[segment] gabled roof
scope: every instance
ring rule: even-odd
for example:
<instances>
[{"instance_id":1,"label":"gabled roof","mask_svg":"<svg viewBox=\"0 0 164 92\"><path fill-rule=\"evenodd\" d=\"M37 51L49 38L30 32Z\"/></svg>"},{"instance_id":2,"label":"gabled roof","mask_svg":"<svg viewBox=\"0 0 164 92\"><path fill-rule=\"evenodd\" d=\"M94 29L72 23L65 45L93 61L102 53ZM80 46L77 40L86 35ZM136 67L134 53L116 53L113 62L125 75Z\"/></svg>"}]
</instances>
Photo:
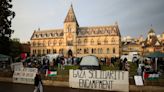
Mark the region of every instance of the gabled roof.
<instances>
[{"instance_id":1,"label":"gabled roof","mask_svg":"<svg viewBox=\"0 0 164 92\"><path fill-rule=\"evenodd\" d=\"M158 42L159 46L162 44L159 41L158 38L156 36L151 36L150 40L148 40L148 38L145 40L145 46L156 46L157 44L156 43ZM150 41L151 40L151 41Z\"/></svg>"},{"instance_id":2,"label":"gabled roof","mask_svg":"<svg viewBox=\"0 0 164 92\"><path fill-rule=\"evenodd\" d=\"M71 3L71 7L70 7L66 17L64 23L69 22L76 22L78 26L78 22L77 22L75 14L73 8L72 4Z\"/></svg>"}]
</instances>

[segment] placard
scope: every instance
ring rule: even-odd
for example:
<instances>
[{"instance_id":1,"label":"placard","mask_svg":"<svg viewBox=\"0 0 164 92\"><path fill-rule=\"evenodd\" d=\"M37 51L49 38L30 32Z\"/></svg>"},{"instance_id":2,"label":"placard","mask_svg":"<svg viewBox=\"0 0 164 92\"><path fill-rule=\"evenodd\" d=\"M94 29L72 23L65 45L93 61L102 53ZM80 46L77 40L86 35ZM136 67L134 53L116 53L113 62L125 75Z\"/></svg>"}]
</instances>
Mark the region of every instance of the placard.
<instances>
[{"instance_id":1,"label":"placard","mask_svg":"<svg viewBox=\"0 0 164 92\"><path fill-rule=\"evenodd\" d=\"M13 76L13 82L18 83L32 84L34 84L34 79L38 70L36 69L38 68L21 68L16 70L15 69Z\"/></svg>"},{"instance_id":2,"label":"placard","mask_svg":"<svg viewBox=\"0 0 164 92\"><path fill-rule=\"evenodd\" d=\"M142 76L134 76L135 84L138 86L143 86L143 83Z\"/></svg>"},{"instance_id":3,"label":"placard","mask_svg":"<svg viewBox=\"0 0 164 92\"><path fill-rule=\"evenodd\" d=\"M69 70L69 86L73 88L91 89L97 90L101 90L116 91L128 92L129 90L129 80L128 75L129 75L127 71L109 71L93 70Z\"/></svg>"}]
</instances>

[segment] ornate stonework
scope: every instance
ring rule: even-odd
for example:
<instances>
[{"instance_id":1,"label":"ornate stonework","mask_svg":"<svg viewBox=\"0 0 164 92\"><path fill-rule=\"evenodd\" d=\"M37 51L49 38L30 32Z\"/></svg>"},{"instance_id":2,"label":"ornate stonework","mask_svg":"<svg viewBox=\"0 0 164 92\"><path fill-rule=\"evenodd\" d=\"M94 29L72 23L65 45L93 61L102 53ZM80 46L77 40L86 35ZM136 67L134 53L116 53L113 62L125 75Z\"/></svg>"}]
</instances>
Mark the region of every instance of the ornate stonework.
<instances>
[{"instance_id":1,"label":"ornate stonework","mask_svg":"<svg viewBox=\"0 0 164 92\"><path fill-rule=\"evenodd\" d=\"M83 27L79 27L76 17L74 13L72 5L71 5L64 22L64 28L62 29L43 30L39 30L35 31L34 32L31 38L31 54L40 55L53 53L57 53L64 54L66 57L68 53L69 50L73 55L74 56L79 56L79 57L92 54L93 55L95 55L99 57L119 57L121 52L121 37L118 25L116 22L114 25L104 26Z\"/></svg>"}]
</instances>

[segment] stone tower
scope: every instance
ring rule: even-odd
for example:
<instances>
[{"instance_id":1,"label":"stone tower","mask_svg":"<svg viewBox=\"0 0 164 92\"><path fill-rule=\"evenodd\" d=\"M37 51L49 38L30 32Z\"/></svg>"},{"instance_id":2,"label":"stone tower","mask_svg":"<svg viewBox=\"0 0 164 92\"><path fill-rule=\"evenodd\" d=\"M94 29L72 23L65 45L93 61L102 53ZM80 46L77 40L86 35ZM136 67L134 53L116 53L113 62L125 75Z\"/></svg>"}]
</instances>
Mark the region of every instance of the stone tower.
<instances>
[{"instance_id":1,"label":"stone tower","mask_svg":"<svg viewBox=\"0 0 164 92\"><path fill-rule=\"evenodd\" d=\"M79 26L77 21L76 18L73 8L73 6L71 5L68 12L66 17L64 21L64 40L66 44L65 43L66 47L66 52L68 55L69 56L76 56L76 55L77 51L76 53L77 45L77 41L76 37L77 39L77 34L78 28Z\"/></svg>"}]
</instances>

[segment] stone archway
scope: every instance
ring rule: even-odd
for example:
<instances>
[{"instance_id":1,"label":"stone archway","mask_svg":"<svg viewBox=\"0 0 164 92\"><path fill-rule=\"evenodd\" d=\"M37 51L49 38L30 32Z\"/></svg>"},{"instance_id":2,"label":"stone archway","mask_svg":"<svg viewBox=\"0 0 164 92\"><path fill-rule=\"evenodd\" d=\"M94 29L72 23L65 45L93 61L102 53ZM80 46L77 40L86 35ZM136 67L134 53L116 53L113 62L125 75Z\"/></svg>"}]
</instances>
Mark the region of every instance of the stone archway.
<instances>
[{"instance_id":1,"label":"stone archway","mask_svg":"<svg viewBox=\"0 0 164 92\"><path fill-rule=\"evenodd\" d=\"M73 55L73 53L71 49L69 49L68 52L68 57L72 57Z\"/></svg>"}]
</instances>

